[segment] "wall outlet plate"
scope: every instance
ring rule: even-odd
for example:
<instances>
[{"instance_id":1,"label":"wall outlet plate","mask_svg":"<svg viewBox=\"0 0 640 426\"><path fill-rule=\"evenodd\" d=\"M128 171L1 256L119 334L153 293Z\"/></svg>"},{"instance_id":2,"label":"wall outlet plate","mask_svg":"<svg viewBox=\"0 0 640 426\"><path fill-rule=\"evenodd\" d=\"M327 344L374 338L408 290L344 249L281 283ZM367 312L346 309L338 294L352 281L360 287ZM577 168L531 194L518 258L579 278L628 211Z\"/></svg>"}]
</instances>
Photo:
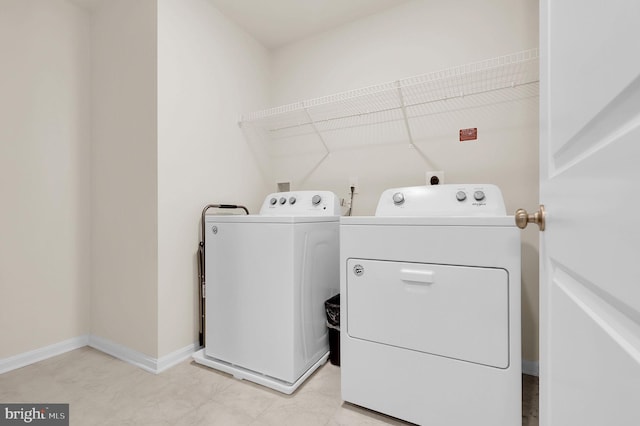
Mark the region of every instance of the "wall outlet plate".
<instances>
[{"instance_id":1,"label":"wall outlet plate","mask_svg":"<svg viewBox=\"0 0 640 426\"><path fill-rule=\"evenodd\" d=\"M277 192L287 192L291 191L291 181L289 180L284 180L276 182Z\"/></svg>"},{"instance_id":2,"label":"wall outlet plate","mask_svg":"<svg viewBox=\"0 0 640 426\"><path fill-rule=\"evenodd\" d=\"M426 180L426 184L427 186L432 185L444 184L444 171L426 171L425 174Z\"/></svg>"}]
</instances>

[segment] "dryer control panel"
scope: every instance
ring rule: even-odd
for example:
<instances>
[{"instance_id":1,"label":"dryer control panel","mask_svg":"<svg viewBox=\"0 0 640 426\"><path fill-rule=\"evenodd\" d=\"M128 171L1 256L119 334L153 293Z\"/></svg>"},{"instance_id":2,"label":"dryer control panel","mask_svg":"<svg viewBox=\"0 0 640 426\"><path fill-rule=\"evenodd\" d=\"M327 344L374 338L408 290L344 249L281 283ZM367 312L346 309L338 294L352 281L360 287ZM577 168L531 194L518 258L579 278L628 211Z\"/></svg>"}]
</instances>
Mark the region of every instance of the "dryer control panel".
<instances>
[{"instance_id":1,"label":"dryer control panel","mask_svg":"<svg viewBox=\"0 0 640 426\"><path fill-rule=\"evenodd\" d=\"M260 210L260 215L283 216L340 216L340 210L338 198L333 192L327 191L289 191L269 194L265 199Z\"/></svg>"},{"instance_id":2,"label":"dryer control panel","mask_svg":"<svg viewBox=\"0 0 640 426\"><path fill-rule=\"evenodd\" d=\"M497 186L490 184L450 184L446 185L421 186L387 189L381 196L377 207L375 216L417 216L442 217L461 216L465 217L474 216L506 216L506 210L501 191Z\"/></svg>"}]
</instances>

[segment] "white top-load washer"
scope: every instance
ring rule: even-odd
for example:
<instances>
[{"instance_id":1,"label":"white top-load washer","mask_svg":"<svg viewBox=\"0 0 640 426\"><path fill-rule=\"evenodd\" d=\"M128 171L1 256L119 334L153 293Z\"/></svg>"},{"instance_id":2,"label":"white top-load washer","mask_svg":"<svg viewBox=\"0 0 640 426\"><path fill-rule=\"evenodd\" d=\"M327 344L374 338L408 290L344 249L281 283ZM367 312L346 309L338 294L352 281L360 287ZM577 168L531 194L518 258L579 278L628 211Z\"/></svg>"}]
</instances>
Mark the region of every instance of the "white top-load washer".
<instances>
[{"instance_id":1,"label":"white top-load washer","mask_svg":"<svg viewBox=\"0 0 640 426\"><path fill-rule=\"evenodd\" d=\"M292 393L307 377L328 359L328 335L325 323L324 301L339 292L339 206L337 196L329 191L293 191L271 194L267 196L258 215L207 215L205 222L206 307L205 348L194 355L194 359L199 363L263 385L287 394Z\"/></svg>"},{"instance_id":2,"label":"white top-load washer","mask_svg":"<svg viewBox=\"0 0 640 426\"><path fill-rule=\"evenodd\" d=\"M341 362L342 394L343 400L419 424L457 426L468 425L513 426L521 423L520 235L512 216L507 216L500 189L493 185L442 185L389 189L382 194L374 217L342 217L340 226L341 300Z\"/></svg>"}]
</instances>

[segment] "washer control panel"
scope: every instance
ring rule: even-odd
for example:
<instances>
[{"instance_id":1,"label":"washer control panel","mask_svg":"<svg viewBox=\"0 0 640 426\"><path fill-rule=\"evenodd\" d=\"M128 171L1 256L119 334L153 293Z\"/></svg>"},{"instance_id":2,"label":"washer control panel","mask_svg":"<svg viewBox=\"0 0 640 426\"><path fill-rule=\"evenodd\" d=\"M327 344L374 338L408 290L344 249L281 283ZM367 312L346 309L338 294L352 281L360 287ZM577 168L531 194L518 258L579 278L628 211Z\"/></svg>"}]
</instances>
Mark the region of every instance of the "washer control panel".
<instances>
[{"instance_id":1,"label":"washer control panel","mask_svg":"<svg viewBox=\"0 0 640 426\"><path fill-rule=\"evenodd\" d=\"M409 187L388 189L381 196L376 211L375 216L506 216L506 211L501 191L497 186L490 184L448 184L446 185Z\"/></svg>"},{"instance_id":2,"label":"washer control panel","mask_svg":"<svg viewBox=\"0 0 640 426\"><path fill-rule=\"evenodd\" d=\"M266 197L260 210L260 215L283 216L340 216L340 209L337 195L329 191L290 191L270 194Z\"/></svg>"}]
</instances>

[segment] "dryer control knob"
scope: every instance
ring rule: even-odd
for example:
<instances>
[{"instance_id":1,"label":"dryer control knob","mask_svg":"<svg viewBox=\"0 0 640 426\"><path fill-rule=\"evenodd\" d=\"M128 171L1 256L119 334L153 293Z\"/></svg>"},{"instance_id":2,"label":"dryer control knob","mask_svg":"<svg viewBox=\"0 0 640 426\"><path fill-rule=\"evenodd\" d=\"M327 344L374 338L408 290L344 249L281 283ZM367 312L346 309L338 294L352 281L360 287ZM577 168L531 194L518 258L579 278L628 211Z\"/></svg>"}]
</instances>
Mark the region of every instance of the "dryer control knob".
<instances>
[{"instance_id":1,"label":"dryer control knob","mask_svg":"<svg viewBox=\"0 0 640 426\"><path fill-rule=\"evenodd\" d=\"M312 199L312 204L314 205L319 205L322 199L320 195L314 195Z\"/></svg>"},{"instance_id":2,"label":"dryer control knob","mask_svg":"<svg viewBox=\"0 0 640 426\"><path fill-rule=\"evenodd\" d=\"M393 201L395 205L399 205L403 204L405 200L404 195L400 192L398 192L393 195Z\"/></svg>"},{"instance_id":3,"label":"dryer control knob","mask_svg":"<svg viewBox=\"0 0 640 426\"><path fill-rule=\"evenodd\" d=\"M475 191L474 193L474 197L476 201L481 201L485 199L485 195L483 191Z\"/></svg>"},{"instance_id":4,"label":"dryer control knob","mask_svg":"<svg viewBox=\"0 0 640 426\"><path fill-rule=\"evenodd\" d=\"M271 198L270 200L270 204L273 205L275 205L277 203L277 199L275 198Z\"/></svg>"},{"instance_id":5,"label":"dryer control knob","mask_svg":"<svg viewBox=\"0 0 640 426\"><path fill-rule=\"evenodd\" d=\"M465 192L463 191L458 191L456 194L456 199L461 202L465 200L467 197Z\"/></svg>"},{"instance_id":6,"label":"dryer control knob","mask_svg":"<svg viewBox=\"0 0 640 426\"><path fill-rule=\"evenodd\" d=\"M296 203L296 201L297 201L295 197L290 197L289 199L289 203L292 205Z\"/></svg>"},{"instance_id":7,"label":"dryer control knob","mask_svg":"<svg viewBox=\"0 0 640 426\"><path fill-rule=\"evenodd\" d=\"M286 202L287 201L285 197L281 197L279 201L280 203L280 204L284 205Z\"/></svg>"}]
</instances>

